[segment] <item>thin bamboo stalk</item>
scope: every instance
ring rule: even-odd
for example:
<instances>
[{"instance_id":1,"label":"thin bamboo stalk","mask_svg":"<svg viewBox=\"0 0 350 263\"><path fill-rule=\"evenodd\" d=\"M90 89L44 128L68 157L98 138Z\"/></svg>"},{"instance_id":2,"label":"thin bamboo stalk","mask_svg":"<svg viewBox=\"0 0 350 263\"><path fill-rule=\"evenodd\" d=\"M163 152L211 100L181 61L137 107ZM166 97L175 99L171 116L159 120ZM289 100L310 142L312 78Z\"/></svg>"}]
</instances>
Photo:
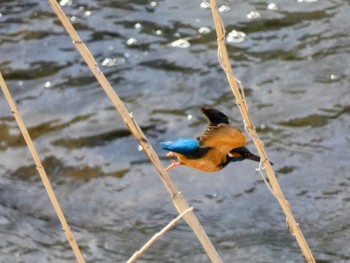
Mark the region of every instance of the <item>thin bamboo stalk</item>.
<instances>
[{"instance_id":1,"label":"thin bamboo stalk","mask_svg":"<svg viewBox=\"0 0 350 263\"><path fill-rule=\"evenodd\" d=\"M133 255L127 262L128 263L132 263L136 261L147 249L163 235L169 230L189 212L193 210L193 207L190 207L180 214L168 224L159 232L154 235L140 250L136 251Z\"/></svg>"},{"instance_id":2,"label":"thin bamboo stalk","mask_svg":"<svg viewBox=\"0 0 350 263\"><path fill-rule=\"evenodd\" d=\"M59 5L56 0L47 0L66 30L78 50L84 59L90 69L113 104L124 119L126 125L139 143L148 157L151 161L159 175L162 181L172 198L174 205L180 214L190 207L185 199L177 189L175 185L165 170L157 155L146 137L133 117L129 112L102 72L99 68L93 56L80 38L78 34L69 20ZM201 244L208 255L212 262L222 262L222 261L202 226L193 211L190 211L183 217L186 222L192 229Z\"/></svg>"},{"instance_id":3,"label":"thin bamboo stalk","mask_svg":"<svg viewBox=\"0 0 350 263\"><path fill-rule=\"evenodd\" d=\"M48 195L53 206L61 223L66 236L79 263L84 263L85 261L75 240L61 208L55 195L48 178L44 168L40 160L36 150L25 125L8 89L4 79L0 71L0 85L3 92L12 112L21 132L34 160L35 164Z\"/></svg>"},{"instance_id":4,"label":"thin bamboo stalk","mask_svg":"<svg viewBox=\"0 0 350 263\"><path fill-rule=\"evenodd\" d=\"M289 202L285 198L267 156L263 143L259 138L249 114L243 91L239 89L230 64L224 39L225 39L225 35L222 21L218 12L217 7L216 0L210 0L210 5L214 22L217 35L219 58L221 64L225 72L232 91L236 99L236 103L243 118L246 129L250 135L254 143L261 158L261 166L265 169L271 185L273 192L286 216L290 232L296 239L307 262L316 262L309 247L292 213Z\"/></svg>"}]
</instances>

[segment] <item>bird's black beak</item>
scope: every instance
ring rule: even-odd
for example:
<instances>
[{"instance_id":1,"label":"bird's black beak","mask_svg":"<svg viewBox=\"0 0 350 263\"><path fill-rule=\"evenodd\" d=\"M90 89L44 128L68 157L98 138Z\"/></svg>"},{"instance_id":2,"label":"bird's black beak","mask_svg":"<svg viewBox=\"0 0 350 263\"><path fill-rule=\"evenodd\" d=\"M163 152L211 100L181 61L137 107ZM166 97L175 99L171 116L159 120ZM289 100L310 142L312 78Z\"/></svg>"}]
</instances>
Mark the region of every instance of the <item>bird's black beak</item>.
<instances>
[{"instance_id":1,"label":"bird's black beak","mask_svg":"<svg viewBox=\"0 0 350 263\"><path fill-rule=\"evenodd\" d=\"M230 151L230 154L234 155L235 154L239 154L242 159L247 159L252 160L258 162L260 162L260 157L252 153L245 147L238 147L240 148L236 148ZM274 165L272 164L274 163L270 162L271 165Z\"/></svg>"},{"instance_id":2,"label":"bird's black beak","mask_svg":"<svg viewBox=\"0 0 350 263\"><path fill-rule=\"evenodd\" d=\"M251 153L249 154L244 156L245 159L247 159L255 161L260 162L261 158L258 156ZM270 164L271 165L275 165L270 161L269 160Z\"/></svg>"}]
</instances>

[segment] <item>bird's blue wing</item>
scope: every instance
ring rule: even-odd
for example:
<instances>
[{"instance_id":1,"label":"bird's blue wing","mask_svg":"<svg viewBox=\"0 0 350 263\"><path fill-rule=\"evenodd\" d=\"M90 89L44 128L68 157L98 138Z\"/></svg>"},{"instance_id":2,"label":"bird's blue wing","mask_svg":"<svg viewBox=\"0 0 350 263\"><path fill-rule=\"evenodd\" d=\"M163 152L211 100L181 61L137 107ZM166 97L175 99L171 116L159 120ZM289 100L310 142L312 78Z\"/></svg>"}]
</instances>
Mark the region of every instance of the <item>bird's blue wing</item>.
<instances>
[{"instance_id":1,"label":"bird's blue wing","mask_svg":"<svg viewBox=\"0 0 350 263\"><path fill-rule=\"evenodd\" d=\"M185 156L189 159L197 159L202 157L207 154L210 149L209 147L200 147L199 144L198 140L194 139L184 138L182 138L175 141L160 142L160 146L164 149L173 152L181 154Z\"/></svg>"},{"instance_id":2,"label":"bird's blue wing","mask_svg":"<svg viewBox=\"0 0 350 263\"><path fill-rule=\"evenodd\" d=\"M194 139L186 138L182 138L175 141L160 142L160 147L166 150L178 153L185 155L191 154L199 149L199 145L198 140Z\"/></svg>"}]
</instances>

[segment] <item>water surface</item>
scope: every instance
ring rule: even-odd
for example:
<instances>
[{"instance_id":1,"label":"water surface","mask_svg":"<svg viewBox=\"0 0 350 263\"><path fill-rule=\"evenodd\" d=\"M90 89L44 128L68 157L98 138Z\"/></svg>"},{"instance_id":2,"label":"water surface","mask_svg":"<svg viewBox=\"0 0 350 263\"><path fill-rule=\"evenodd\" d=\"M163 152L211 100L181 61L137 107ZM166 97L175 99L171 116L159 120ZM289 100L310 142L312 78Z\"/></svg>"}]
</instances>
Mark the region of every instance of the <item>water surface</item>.
<instances>
[{"instance_id":1,"label":"water surface","mask_svg":"<svg viewBox=\"0 0 350 263\"><path fill-rule=\"evenodd\" d=\"M235 74L244 84L250 113L272 161L282 188L317 262L350 262L349 240L350 178L349 174L350 134L350 76L350 42L349 1L305 1L219 1L219 8L226 28L228 49ZM172 202L151 164L127 130L122 119L97 83L46 1L5 1L0 3L0 68L13 95L36 146L64 212L87 262L124 262L152 236L177 215ZM62 0L61 5L98 62L101 69L140 125L160 156L166 155L158 146L159 141L185 137L197 137L207 125L199 110L202 105L216 107L229 115L232 123L243 129L242 121L223 72L217 60L216 39L210 10L199 1L92 1ZM286 228L284 214L256 171L256 163L246 162L232 164L220 172L209 174L183 167L172 170L170 174L179 189L192 206L224 262L303 262L303 257L297 244ZM66 239L7 104L2 94L0 100L0 262L74 262L75 258ZM210 262L188 225L181 221L143 255L139 262ZM250 140L248 147L255 152ZM163 158L164 166L170 162Z\"/></svg>"}]
</instances>

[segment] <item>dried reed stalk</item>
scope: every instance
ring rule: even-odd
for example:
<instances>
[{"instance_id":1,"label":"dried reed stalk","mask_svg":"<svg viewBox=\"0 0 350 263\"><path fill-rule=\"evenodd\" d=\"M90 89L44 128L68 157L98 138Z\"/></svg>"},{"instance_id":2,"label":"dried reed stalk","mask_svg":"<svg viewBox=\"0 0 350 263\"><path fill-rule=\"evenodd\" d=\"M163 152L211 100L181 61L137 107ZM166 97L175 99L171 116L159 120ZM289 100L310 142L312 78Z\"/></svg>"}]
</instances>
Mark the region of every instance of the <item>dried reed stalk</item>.
<instances>
[{"instance_id":1,"label":"dried reed stalk","mask_svg":"<svg viewBox=\"0 0 350 263\"><path fill-rule=\"evenodd\" d=\"M292 235L294 235L298 243L307 262L316 262L309 247L291 211L289 203L285 198L266 154L263 143L259 138L249 114L243 91L238 88L237 83L230 64L225 43L225 33L222 21L219 15L217 8L216 0L210 0L210 5L217 35L218 47L218 56L222 67L225 72L232 91L236 99L236 103L243 118L246 129L250 135L254 143L261 158L260 171L265 168L266 173L270 182L273 192L286 216L289 229Z\"/></svg>"},{"instance_id":2,"label":"dried reed stalk","mask_svg":"<svg viewBox=\"0 0 350 263\"><path fill-rule=\"evenodd\" d=\"M67 222L52 188L46 173L43 167L36 150L25 125L19 112L18 111L16 106L8 89L1 72L0 73L0 85L3 92L12 112L21 132L30 151L39 173L42 181L52 204L62 225L64 231L68 240L77 259L78 263L85 263L84 259L74 238L69 226Z\"/></svg>"},{"instance_id":3,"label":"dried reed stalk","mask_svg":"<svg viewBox=\"0 0 350 263\"><path fill-rule=\"evenodd\" d=\"M140 250L136 251L132 257L126 262L128 263L132 263L134 262L156 241L166 232L169 230L189 212L193 210L193 207L190 207L180 214L167 225L159 232L154 235Z\"/></svg>"},{"instance_id":4,"label":"dried reed stalk","mask_svg":"<svg viewBox=\"0 0 350 263\"><path fill-rule=\"evenodd\" d=\"M189 208L190 208L187 202L182 195L177 189L174 183L164 169L164 167L148 140L132 116L128 111L125 106L104 75L99 68L93 56L80 38L73 26L59 5L56 0L47 0L66 30L78 50L84 59L90 69L113 104L124 119L125 123L140 145L142 146L145 153L153 164L166 188L171 196L175 207L180 214ZM222 262L221 259L193 211L189 211L183 218L192 229L208 255L212 262Z\"/></svg>"}]
</instances>

